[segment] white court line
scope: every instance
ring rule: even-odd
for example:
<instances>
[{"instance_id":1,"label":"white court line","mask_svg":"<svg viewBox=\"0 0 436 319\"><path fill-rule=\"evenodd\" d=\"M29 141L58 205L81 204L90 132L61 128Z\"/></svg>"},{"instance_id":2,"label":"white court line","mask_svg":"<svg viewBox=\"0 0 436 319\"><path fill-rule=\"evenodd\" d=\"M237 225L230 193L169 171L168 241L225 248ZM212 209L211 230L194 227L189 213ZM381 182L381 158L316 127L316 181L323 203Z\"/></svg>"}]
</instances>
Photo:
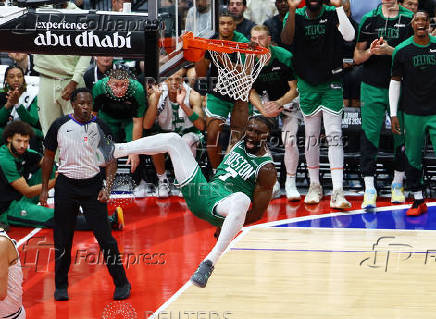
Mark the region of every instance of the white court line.
<instances>
[{"instance_id":1,"label":"white court line","mask_svg":"<svg viewBox=\"0 0 436 319\"><path fill-rule=\"evenodd\" d=\"M327 217L331 217L352 215L368 213L375 213L384 211L395 210L407 209L412 205L406 204L404 205L399 205L380 207L374 209L369 211L362 209L355 210L343 212L338 212L326 214L316 215L312 215L297 217L259 224L251 226L244 227L243 230L258 228L272 227L288 223L293 223L297 222L323 218ZM428 207L436 206L436 202L429 202L431 203L426 203Z\"/></svg>"},{"instance_id":2,"label":"white court line","mask_svg":"<svg viewBox=\"0 0 436 319\"><path fill-rule=\"evenodd\" d=\"M24 243L26 242L41 230L43 228L36 228L34 229L27 235L23 238L19 240L16 246L18 248Z\"/></svg>"},{"instance_id":3,"label":"white court line","mask_svg":"<svg viewBox=\"0 0 436 319\"><path fill-rule=\"evenodd\" d=\"M193 285L191 281L189 280L174 294L163 304L149 317L146 317L152 319L158 318L160 312L161 312L167 308L173 302L178 299L179 296L190 287ZM234 239L233 240L224 252L220 258L229 251L233 248L233 246L239 242L248 232L250 230L244 229L242 229L242 233ZM200 289L204 289L202 288L197 288Z\"/></svg>"}]
</instances>

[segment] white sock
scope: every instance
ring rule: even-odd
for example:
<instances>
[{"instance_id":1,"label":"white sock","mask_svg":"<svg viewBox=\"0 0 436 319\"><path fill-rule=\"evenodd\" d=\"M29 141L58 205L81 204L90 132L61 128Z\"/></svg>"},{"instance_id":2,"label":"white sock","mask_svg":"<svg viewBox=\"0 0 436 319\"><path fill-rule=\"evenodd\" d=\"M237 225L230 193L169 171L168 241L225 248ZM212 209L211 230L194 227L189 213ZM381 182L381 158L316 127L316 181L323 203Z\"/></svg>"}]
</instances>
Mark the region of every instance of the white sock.
<instances>
[{"instance_id":1,"label":"white sock","mask_svg":"<svg viewBox=\"0 0 436 319\"><path fill-rule=\"evenodd\" d=\"M414 199L417 200L422 200L423 198L423 196L422 191L416 191L418 192L414 192Z\"/></svg>"},{"instance_id":2,"label":"white sock","mask_svg":"<svg viewBox=\"0 0 436 319\"><path fill-rule=\"evenodd\" d=\"M365 187L365 191L370 190L375 190L374 181L374 177L372 176L366 176L364 177Z\"/></svg>"},{"instance_id":3,"label":"white sock","mask_svg":"<svg viewBox=\"0 0 436 319\"><path fill-rule=\"evenodd\" d=\"M343 169L335 169L331 170L332 183L333 185L333 190L336 190L343 189Z\"/></svg>"},{"instance_id":4,"label":"white sock","mask_svg":"<svg viewBox=\"0 0 436 319\"><path fill-rule=\"evenodd\" d=\"M396 184L401 184L402 186L403 182L403 181L405 177L405 172L403 171L404 172L396 171L395 169L394 173L394 177L392 183L393 184L398 183Z\"/></svg>"},{"instance_id":5,"label":"white sock","mask_svg":"<svg viewBox=\"0 0 436 319\"><path fill-rule=\"evenodd\" d=\"M245 220L246 214L250 204L250 199L244 194L239 192L233 194L218 204L216 210L219 215L225 216L225 217L218 240L215 246L205 259L211 261L214 266L219 258L227 248L233 239L239 232L242 228Z\"/></svg>"},{"instance_id":6,"label":"white sock","mask_svg":"<svg viewBox=\"0 0 436 319\"><path fill-rule=\"evenodd\" d=\"M310 184L320 184L319 177L319 167L315 168L308 168L309 172Z\"/></svg>"},{"instance_id":7,"label":"white sock","mask_svg":"<svg viewBox=\"0 0 436 319\"><path fill-rule=\"evenodd\" d=\"M292 189L295 189L296 187L296 176L292 176L288 175L287 174L286 183L289 184Z\"/></svg>"}]
</instances>

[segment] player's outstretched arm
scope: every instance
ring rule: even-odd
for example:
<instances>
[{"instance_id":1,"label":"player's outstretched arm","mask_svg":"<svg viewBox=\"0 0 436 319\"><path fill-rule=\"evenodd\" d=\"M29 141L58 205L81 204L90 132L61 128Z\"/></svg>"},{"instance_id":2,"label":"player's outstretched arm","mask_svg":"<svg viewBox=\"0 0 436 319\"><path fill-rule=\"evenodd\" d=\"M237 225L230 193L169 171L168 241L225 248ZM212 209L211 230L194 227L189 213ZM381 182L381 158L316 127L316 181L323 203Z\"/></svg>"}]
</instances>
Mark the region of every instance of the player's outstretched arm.
<instances>
[{"instance_id":1,"label":"player's outstretched arm","mask_svg":"<svg viewBox=\"0 0 436 319\"><path fill-rule=\"evenodd\" d=\"M253 197L253 202L252 209L248 211L245 219L244 226L255 222L261 219L269 204L271 200L272 196L273 188L276 182L277 178L277 173L274 165L271 163L267 164L259 170Z\"/></svg>"},{"instance_id":2,"label":"player's outstretched arm","mask_svg":"<svg viewBox=\"0 0 436 319\"><path fill-rule=\"evenodd\" d=\"M283 28L281 35L281 42L287 45L291 45L294 39L295 31L295 17L296 9L301 2L301 0L288 0L289 10L289 12L287 20L285 25Z\"/></svg>"}]
</instances>

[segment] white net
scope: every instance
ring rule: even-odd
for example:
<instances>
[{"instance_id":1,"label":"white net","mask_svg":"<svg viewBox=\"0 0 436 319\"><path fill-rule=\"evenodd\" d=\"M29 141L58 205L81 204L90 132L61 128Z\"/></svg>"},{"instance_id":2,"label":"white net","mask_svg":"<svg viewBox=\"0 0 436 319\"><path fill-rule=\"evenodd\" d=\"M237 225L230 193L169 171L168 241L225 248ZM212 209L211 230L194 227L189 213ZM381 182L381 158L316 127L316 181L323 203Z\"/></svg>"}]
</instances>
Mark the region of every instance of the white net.
<instances>
[{"instance_id":1,"label":"white net","mask_svg":"<svg viewBox=\"0 0 436 319\"><path fill-rule=\"evenodd\" d=\"M232 61L229 54L210 50L210 52L213 62L218 70L218 81L213 91L229 96L235 100L240 100L248 102L249 93L252 86L257 77L264 66L268 61L270 57L270 53L257 55L255 54L243 54L238 51L235 53L236 57L236 61Z\"/></svg>"}]
</instances>

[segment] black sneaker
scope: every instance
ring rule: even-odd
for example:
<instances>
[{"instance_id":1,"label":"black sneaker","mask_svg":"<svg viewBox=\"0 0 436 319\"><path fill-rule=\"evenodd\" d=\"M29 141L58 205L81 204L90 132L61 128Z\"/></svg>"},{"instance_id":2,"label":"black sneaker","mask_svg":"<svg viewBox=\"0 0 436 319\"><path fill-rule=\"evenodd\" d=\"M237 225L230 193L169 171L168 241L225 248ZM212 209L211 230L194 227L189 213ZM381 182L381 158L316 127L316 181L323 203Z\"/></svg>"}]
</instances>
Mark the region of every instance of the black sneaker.
<instances>
[{"instance_id":1,"label":"black sneaker","mask_svg":"<svg viewBox=\"0 0 436 319\"><path fill-rule=\"evenodd\" d=\"M58 301L65 301L69 300L68 292L67 288L56 288L54 295L55 300Z\"/></svg>"},{"instance_id":2,"label":"black sneaker","mask_svg":"<svg viewBox=\"0 0 436 319\"><path fill-rule=\"evenodd\" d=\"M205 288L208 280L214 269L214 265L213 267L211 260L206 260L201 263L196 271L191 278L192 283L196 286L201 288Z\"/></svg>"},{"instance_id":3,"label":"black sneaker","mask_svg":"<svg viewBox=\"0 0 436 319\"><path fill-rule=\"evenodd\" d=\"M111 226L113 230L121 230L123 229L125 224L124 220L123 211L121 207L117 207L114 213L110 218L110 220Z\"/></svg>"},{"instance_id":4,"label":"black sneaker","mask_svg":"<svg viewBox=\"0 0 436 319\"><path fill-rule=\"evenodd\" d=\"M111 139L101 134L100 139L100 141L97 147L96 152L97 162L99 166L104 166L109 163L113 161L114 161L114 155L115 145Z\"/></svg>"},{"instance_id":5,"label":"black sneaker","mask_svg":"<svg viewBox=\"0 0 436 319\"><path fill-rule=\"evenodd\" d=\"M131 293L131 285L128 281L126 284L120 287L116 287L114 292L113 299L116 300L123 300L129 298Z\"/></svg>"}]
</instances>

